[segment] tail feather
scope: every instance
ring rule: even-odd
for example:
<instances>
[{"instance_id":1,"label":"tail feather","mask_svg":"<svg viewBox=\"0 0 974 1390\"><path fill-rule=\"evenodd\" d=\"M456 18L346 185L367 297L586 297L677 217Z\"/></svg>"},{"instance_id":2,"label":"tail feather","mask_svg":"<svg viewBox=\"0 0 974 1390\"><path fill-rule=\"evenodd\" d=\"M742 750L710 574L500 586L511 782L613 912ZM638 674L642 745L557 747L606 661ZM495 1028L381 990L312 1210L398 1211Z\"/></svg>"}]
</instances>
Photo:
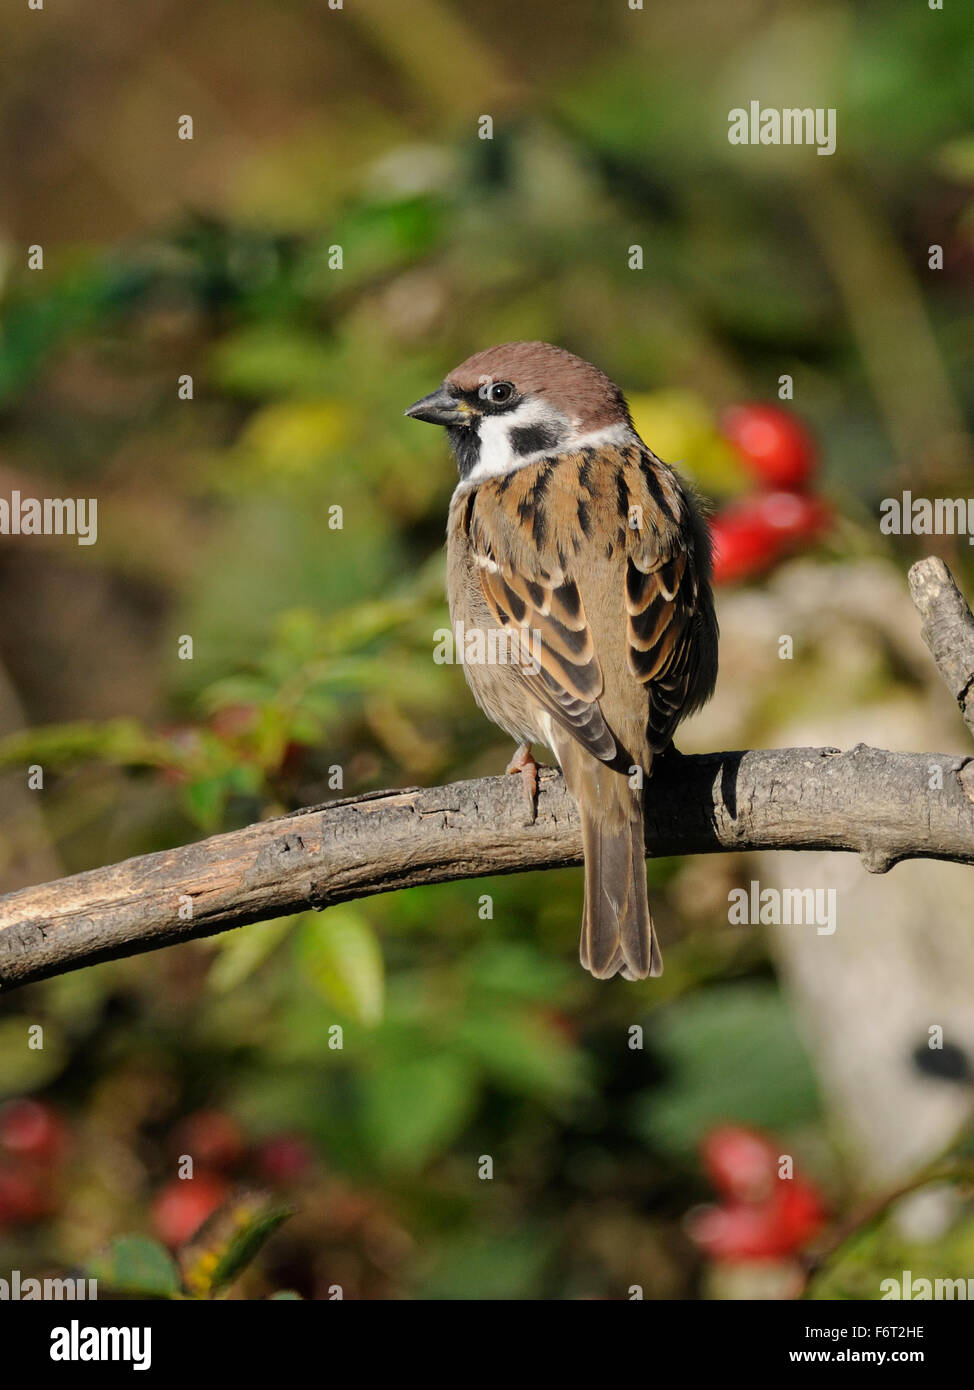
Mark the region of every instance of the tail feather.
<instances>
[{"instance_id":1,"label":"tail feather","mask_svg":"<svg viewBox=\"0 0 974 1390\"><path fill-rule=\"evenodd\" d=\"M639 795L630 789L626 778L592 761L596 794L579 797L585 864L585 893L580 946L580 961L597 978L610 978L620 972L626 979L639 979L662 974L662 962L649 907L646 884L643 816Z\"/></svg>"}]
</instances>

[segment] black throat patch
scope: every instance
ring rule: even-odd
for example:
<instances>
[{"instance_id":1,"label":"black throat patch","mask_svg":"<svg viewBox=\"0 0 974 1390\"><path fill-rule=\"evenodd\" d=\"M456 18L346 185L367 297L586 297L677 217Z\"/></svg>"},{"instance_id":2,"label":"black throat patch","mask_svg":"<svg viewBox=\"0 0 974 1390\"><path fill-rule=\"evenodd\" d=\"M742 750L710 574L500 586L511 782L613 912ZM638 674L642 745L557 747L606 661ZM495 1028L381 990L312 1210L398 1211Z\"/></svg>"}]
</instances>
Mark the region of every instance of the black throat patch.
<instances>
[{"instance_id":1,"label":"black throat patch","mask_svg":"<svg viewBox=\"0 0 974 1390\"><path fill-rule=\"evenodd\" d=\"M481 444L478 427L475 423L471 425L453 425L447 427L447 436L456 460L461 479L467 478L476 466L480 456Z\"/></svg>"}]
</instances>

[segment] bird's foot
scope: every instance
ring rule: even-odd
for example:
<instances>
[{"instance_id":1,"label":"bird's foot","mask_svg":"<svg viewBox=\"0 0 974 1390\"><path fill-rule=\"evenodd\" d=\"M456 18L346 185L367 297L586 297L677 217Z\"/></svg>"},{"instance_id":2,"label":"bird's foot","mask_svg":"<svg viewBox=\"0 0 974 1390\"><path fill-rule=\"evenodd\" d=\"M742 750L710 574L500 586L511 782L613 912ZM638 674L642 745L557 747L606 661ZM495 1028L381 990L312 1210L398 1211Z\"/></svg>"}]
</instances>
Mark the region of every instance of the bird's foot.
<instances>
[{"instance_id":1,"label":"bird's foot","mask_svg":"<svg viewBox=\"0 0 974 1390\"><path fill-rule=\"evenodd\" d=\"M537 817L538 766L531 752L531 745L525 741L520 746L506 768L507 774L520 774L528 810L528 824L533 824Z\"/></svg>"}]
</instances>

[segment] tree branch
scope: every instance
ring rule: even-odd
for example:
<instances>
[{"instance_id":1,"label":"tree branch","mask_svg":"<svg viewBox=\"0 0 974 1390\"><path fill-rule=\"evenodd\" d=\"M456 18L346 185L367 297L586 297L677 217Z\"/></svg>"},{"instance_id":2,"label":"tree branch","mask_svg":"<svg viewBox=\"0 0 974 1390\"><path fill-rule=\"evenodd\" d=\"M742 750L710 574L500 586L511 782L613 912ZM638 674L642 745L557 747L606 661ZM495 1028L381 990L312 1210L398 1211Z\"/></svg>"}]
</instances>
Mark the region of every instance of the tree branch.
<instances>
[{"instance_id":1,"label":"tree branch","mask_svg":"<svg viewBox=\"0 0 974 1390\"><path fill-rule=\"evenodd\" d=\"M114 957L131 955L267 918L412 886L581 863L581 837L576 809L559 773L546 769L540 779L537 819L527 824L520 778L499 776L434 788L385 791L310 808L191 844L0 896L0 987L6 989ZM871 872L884 872L902 859L924 857L974 864L974 757L925 753L897 754L860 745L854 749L773 749L682 757L675 751L658 760L646 794L646 849L652 856L774 849L858 852ZM910 573L929 646L952 690L974 644L974 622L944 565L928 559ZM934 764L941 769L942 787L930 775Z\"/></svg>"},{"instance_id":2,"label":"tree branch","mask_svg":"<svg viewBox=\"0 0 974 1390\"><path fill-rule=\"evenodd\" d=\"M921 634L936 663L945 683L957 702L969 731L974 735L974 619L946 564L939 558L929 557L914 565L909 574L911 595L922 619Z\"/></svg>"}]
</instances>

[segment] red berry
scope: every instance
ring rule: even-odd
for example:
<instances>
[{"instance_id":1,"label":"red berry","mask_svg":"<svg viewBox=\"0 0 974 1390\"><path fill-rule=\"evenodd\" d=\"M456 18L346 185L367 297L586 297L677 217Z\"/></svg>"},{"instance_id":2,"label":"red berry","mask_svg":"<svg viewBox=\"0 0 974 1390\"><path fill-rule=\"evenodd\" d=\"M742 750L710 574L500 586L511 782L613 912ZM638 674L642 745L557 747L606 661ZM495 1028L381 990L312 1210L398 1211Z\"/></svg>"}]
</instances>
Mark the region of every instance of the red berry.
<instances>
[{"instance_id":1,"label":"red berry","mask_svg":"<svg viewBox=\"0 0 974 1390\"><path fill-rule=\"evenodd\" d=\"M782 1180L776 1204L776 1215L779 1228L791 1238L792 1248L797 1249L806 1244L820 1229L825 1219L825 1208L817 1190L813 1185L800 1177L787 1181Z\"/></svg>"},{"instance_id":2,"label":"red berry","mask_svg":"<svg viewBox=\"0 0 974 1390\"><path fill-rule=\"evenodd\" d=\"M759 484L776 489L802 489L808 485L814 470L816 448L812 436L796 416L777 406L754 403L733 407L726 412L721 422L722 434L737 450L749 471Z\"/></svg>"},{"instance_id":3,"label":"red berry","mask_svg":"<svg viewBox=\"0 0 974 1390\"><path fill-rule=\"evenodd\" d=\"M307 1173L312 1161L312 1152L306 1141L300 1136L281 1134L268 1139L260 1145L257 1151L257 1166L262 1176L272 1184L285 1184L299 1180Z\"/></svg>"},{"instance_id":4,"label":"red berry","mask_svg":"<svg viewBox=\"0 0 974 1390\"><path fill-rule=\"evenodd\" d=\"M721 1194L734 1200L753 1203L765 1200L772 1194L777 1178L778 1150L766 1137L755 1131L739 1125L725 1125L712 1130L705 1138L702 1148L704 1164L713 1185Z\"/></svg>"},{"instance_id":5,"label":"red berry","mask_svg":"<svg viewBox=\"0 0 974 1390\"><path fill-rule=\"evenodd\" d=\"M18 1099L8 1103L0 1109L0 1148L20 1157L46 1163L56 1160L62 1153L67 1143L67 1129L56 1112L47 1104L30 1099Z\"/></svg>"},{"instance_id":6,"label":"red berry","mask_svg":"<svg viewBox=\"0 0 974 1390\"><path fill-rule=\"evenodd\" d=\"M171 1247L184 1245L203 1223L227 1198L230 1190L224 1179L215 1174L199 1172L191 1179L175 1179L166 1184L157 1195L152 1205L151 1216L155 1232L163 1242Z\"/></svg>"},{"instance_id":7,"label":"red berry","mask_svg":"<svg viewBox=\"0 0 974 1390\"><path fill-rule=\"evenodd\" d=\"M239 1162L245 1151L246 1143L242 1130L234 1118L220 1110L202 1110L194 1113L184 1119L176 1129L175 1145L179 1154L188 1154L198 1164L211 1169L227 1169Z\"/></svg>"},{"instance_id":8,"label":"red berry","mask_svg":"<svg viewBox=\"0 0 974 1390\"><path fill-rule=\"evenodd\" d=\"M766 1202L758 1204L733 1202L725 1206L704 1207L689 1216L687 1225L692 1239L713 1259L731 1261L779 1258L793 1254L817 1233L824 1221L824 1209L814 1189L800 1179L778 1180L775 1194Z\"/></svg>"},{"instance_id":9,"label":"red berry","mask_svg":"<svg viewBox=\"0 0 974 1390\"><path fill-rule=\"evenodd\" d=\"M687 1219L687 1229L693 1241L711 1258L717 1260L738 1260L771 1258L785 1252L766 1208L739 1204L725 1206L707 1206L690 1213Z\"/></svg>"},{"instance_id":10,"label":"red berry","mask_svg":"<svg viewBox=\"0 0 974 1390\"><path fill-rule=\"evenodd\" d=\"M0 1168L0 1223L25 1224L37 1221L51 1214L56 1205L50 1192L38 1171L19 1166Z\"/></svg>"},{"instance_id":11,"label":"red berry","mask_svg":"<svg viewBox=\"0 0 974 1390\"><path fill-rule=\"evenodd\" d=\"M793 492L777 491L761 495L754 499L753 504L756 513L775 536L781 540L813 538L823 530L831 519L831 511L827 503L819 498Z\"/></svg>"},{"instance_id":12,"label":"red berry","mask_svg":"<svg viewBox=\"0 0 974 1390\"><path fill-rule=\"evenodd\" d=\"M765 523L759 517L740 515L729 512L715 517L710 525L714 546L714 581L719 584L730 583L760 572L770 567L777 555L776 540Z\"/></svg>"},{"instance_id":13,"label":"red berry","mask_svg":"<svg viewBox=\"0 0 974 1390\"><path fill-rule=\"evenodd\" d=\"M716 583L728 583L765 571L784 555L813 540L825 530L831 518L830 507L821 499L793 492L770 492L745 498L727 507L712 520L711 527L714 543L714 578Z\"/></svg>"},{"instance_id":14,"label":"red berry","mask_svg":"<svg viewBox=\"0 0 974 1390\"><path fill-rule=\"evenodd\" d=\"M714 1259L725 1260L770 1259L792 1254L803 1246L820 1228L825 1218L824 1205L815 1187L803 1177L780 1178L778 1174L779 1152L771 1139L745 1126L730 1124L713 1129L705 1138L702 1151L705 1166L715 1187L729 1200L723 1205L701 1208L688 1218L689 1235Z\"/></svg>"}]
</instances>

